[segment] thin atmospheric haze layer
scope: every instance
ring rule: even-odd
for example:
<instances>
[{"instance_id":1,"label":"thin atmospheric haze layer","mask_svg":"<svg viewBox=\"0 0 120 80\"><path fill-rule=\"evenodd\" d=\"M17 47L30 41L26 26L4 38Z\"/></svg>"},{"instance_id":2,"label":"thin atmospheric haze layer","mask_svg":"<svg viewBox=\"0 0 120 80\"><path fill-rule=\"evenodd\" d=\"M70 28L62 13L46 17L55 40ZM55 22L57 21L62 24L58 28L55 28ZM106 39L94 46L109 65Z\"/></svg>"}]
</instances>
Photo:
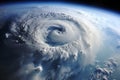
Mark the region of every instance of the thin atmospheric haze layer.
<instances>
[{"instance_id":1,"label":"thin atmospheric haze layer","mask_svg":"<svg viewBox=\"0 0 120 80\"><path fill-rule=\"evenodd\" d=\"M120 25L118 15L113 14L106 11L94 8L84 7L83 6L79 7L66 6L62 5L61 6L53 5L55 6L49 5L28 5L30 6L16 5L13 7L1 7L0 10L0 51L1 55L0 64L0 74L1 80L119 80L119 73L113 73L116 69L120 70L119 65L119 57L118 59L119 45L120 33L118 29L119 25ZM110 21L113 20L115 21Z\"/></svg>"}]
</instances>

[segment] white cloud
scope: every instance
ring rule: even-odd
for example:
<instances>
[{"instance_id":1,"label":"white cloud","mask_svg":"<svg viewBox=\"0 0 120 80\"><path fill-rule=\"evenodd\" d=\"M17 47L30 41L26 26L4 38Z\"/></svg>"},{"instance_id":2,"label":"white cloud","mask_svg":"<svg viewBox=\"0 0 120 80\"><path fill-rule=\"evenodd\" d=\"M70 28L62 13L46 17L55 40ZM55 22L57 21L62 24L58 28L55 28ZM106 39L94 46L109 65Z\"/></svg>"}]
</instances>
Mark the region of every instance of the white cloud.
<instances>
[{"instance_id":1,"label":"white cloud","mask_svg":"<svg viewBox=\"0 0 120 80\"><path fill-rule=\"evenodd\" d=\"M23 38L21 39L25 41L25 44L31 48L33 52L28 53L21 50L21 51L24 55L23 65L22 63L21 68L18 72L20 73L19 74L18 76L22 76L26 75L26 78L27 76L29 80L44 80L48 79L55 80L56 78L60 78L56 80L60 80L67 79L72 75L75 75L81 71L85 66L94 62L94 57L95 59L96 52L101 44L102 41L100 35L101 34L96 26L91 23L84 15L80 14L73 10L68 10L67 12L64 8L57 10L57 8L49 7L45 8L45 10L44 7L41 8L34 8L29 11L25 11L25 14L20 15L19 19L16 19L15 24L16 25L11 25L11 30L12 28L11 34L12 32L14 36L19 35L23 36L19 38ZM27 78L23 79L25 78L21 79L24 80ZM18 25L20 24L21 26Z\"/></svg>"}]
</instances>

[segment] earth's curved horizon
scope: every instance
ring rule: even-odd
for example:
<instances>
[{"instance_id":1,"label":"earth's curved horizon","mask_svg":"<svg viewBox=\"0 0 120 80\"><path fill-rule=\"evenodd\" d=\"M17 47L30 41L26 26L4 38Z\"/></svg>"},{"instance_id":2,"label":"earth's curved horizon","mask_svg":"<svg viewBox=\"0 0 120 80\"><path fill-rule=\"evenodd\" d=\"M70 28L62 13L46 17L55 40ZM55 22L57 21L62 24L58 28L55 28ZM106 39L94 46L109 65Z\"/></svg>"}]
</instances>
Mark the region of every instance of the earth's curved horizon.
<instances>
[{"instance_id":1,"label":"earth's curved horizon","mask_svg":"<svg viewBox=\"0 0 120 80\"><path fill-rule=\"evenodd\" d=\"M119 31L120 25L120 15L116 13L111 11L98 8L81 5L77 5L62 3L43 3L39 4L33 3L34 4L26 3L24 4L20 4L4 5L0 7L0 64L0 80L119 80L120 78L120 40L120 29Z\"/></svg>"}]
</instances>

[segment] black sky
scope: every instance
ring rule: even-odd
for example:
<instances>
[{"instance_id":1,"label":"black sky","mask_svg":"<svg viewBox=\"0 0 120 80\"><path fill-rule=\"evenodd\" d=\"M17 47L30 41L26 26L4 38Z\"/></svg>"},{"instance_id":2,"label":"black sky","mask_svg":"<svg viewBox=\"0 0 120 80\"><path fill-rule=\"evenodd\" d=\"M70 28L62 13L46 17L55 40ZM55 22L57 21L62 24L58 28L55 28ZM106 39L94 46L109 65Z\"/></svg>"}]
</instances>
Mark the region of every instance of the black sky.
<instances>
[{"instance_id":1,"label":"black sky","mask_svg":"<svg viewBox=\"0 0 120 80\"><path fill-rule=\"evenodd\" d=\"M77 4L83 4L87 5L100 7L112 10L120 13L120 1L118 0L0 0L0 3L3 4L10 3L23 2L49 2L47 1L52 2L50 1L55 2L63 2Z\"/></svg>"}]
</instances>

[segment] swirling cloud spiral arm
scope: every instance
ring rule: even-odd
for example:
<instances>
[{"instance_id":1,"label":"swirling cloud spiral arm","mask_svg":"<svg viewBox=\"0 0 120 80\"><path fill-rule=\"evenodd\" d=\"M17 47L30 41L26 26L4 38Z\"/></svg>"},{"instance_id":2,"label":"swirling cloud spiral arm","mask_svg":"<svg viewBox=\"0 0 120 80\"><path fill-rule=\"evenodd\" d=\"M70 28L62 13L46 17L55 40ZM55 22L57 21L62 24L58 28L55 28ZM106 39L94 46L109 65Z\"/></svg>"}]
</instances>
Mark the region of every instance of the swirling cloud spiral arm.
<instances>
[{"instance_id":1,"label":"swirling cloud spiral arm","mask_svg":"<svg viewBox=\"0 0 120 80\"><path fill-rule=\"evenodd\" d=\"M37 66L41 65L43 69L43 72L38 72L38 74L42 74L42 78L40 75L39 78L44 80L46 80L49 75L52 74L54 74L50 76L51 79L55 79L56 76L58 76L59 80L67 79L67 78L75 73L79 72L85 65L89 64L94 60L95 54L95 48L99 47L101 41L100 40L100 33L94 25L89 21L87 19L84 15L79 13L76 11L72 11L70 10L66 11L66 9L57 10L57 8L49 7L44 7L40 8L36 8L29 11L30 10L26 11L23 15L19 14L19 17L15 19L16 21L12 23L10 29L14 36L15 35L19 35L22 37L20 37L27 45L35 47L40 55L43 55L40 58L32 56L33 59L34 57L34 61L28 63L31 63ZM56 65L53 65L56 60L59 60ZM69 76L64 73L69 72L70 72ZM36 67L30 69L32 70L36 70ZM33 63L36 59L37 63ZM48 70L51 72L47 73L47 71ZM46 61L48 61L47 63L43 63ZM52 68L56 66L58 67L56 68ZM77 65L80 68L76 68ZM64 74L64 77L60 75ZM53 71L55 69L58 71ZM58 73L58 75L54 75L57 73ZM21 68L24 69L24 68L25 67ZM60 67L57 66L59 65ZM30 78L33 79L35 78ZM58 69L59 67L59 71ZM44 78L43 76L44 74Z\"/></svg>"}]
</instances>

